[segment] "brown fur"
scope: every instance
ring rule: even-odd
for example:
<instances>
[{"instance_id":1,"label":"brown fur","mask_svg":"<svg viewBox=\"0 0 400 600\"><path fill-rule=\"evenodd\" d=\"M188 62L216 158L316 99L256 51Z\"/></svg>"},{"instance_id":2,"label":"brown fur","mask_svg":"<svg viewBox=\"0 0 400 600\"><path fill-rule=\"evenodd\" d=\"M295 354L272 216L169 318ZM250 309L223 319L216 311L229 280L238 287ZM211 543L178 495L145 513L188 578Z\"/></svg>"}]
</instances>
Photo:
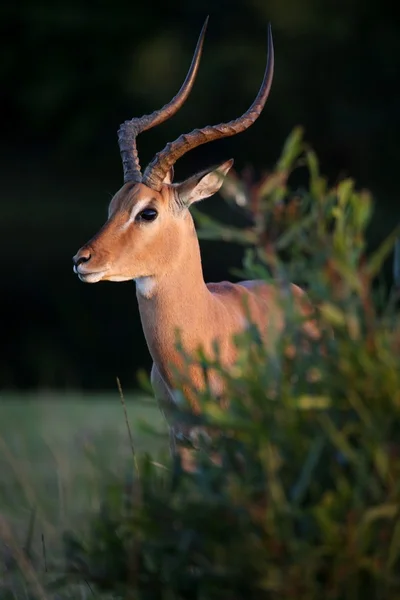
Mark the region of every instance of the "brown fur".
<instances>
[{"instance_id":1,"label":"brown fur","mask_svg":"<svg viewBox=\"0 0 400 600\"><path fill-rule=\"evenodd\" d=\"M125 184L110 202L108 221L94 238L81 248L74 258L77 271L83 281L136 279L140 277L152 277L150 288L136 289L141 320L146 341L153 360L151 379L154 392L174 434L180 431L180 424L171 422L169 410L174 401L174 368L183 368L182 359L175 347L176 331L180 331L182 343L186 351L193 352L201 346L206 353L211 353L214 340L218 340L224 364L228 367L234 363L237 354L231 337L246 328L247 324L244 301L250 312L251 319L263 332L272 331L278 333L283 324L276 288L263 282L249 281L235 284L227 282L205 284L203 276L199 245L190 211L181 203L189 197L189 203L216 192L222 183L215 178L215 171L205 176L191 178L182 184L173 185L169 176L159 193L141 184ZM141 203L141 207L150 206L158 211L158 218L152 223L131 222L127 227L128 219ZM199 368L191 368L189 375L193 389L200 389L203 384L203 374ZM292 291L303 312L310 312L309 307L300 300L305 296L299 288L292 286ZM214 376L212 382L216 395L223 396L221 382ZM196 396L187 389L187 396L196 409ZM220 169L224 175L232 163L221 165ZM312 326L308 324L311 336L317 335ZM100 279L87 274L100 272ZM77 265L83 256L86 262ZM269 338L268 343L275 343Z\"/></svg>"}]
</instances>

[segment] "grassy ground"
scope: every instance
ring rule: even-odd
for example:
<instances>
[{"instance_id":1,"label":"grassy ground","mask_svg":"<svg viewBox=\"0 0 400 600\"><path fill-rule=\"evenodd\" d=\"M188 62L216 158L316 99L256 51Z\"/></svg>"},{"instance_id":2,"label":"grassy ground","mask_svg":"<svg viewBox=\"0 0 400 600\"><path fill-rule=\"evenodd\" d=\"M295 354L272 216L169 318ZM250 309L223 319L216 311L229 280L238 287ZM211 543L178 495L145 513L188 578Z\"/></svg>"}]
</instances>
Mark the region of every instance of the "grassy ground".
<instances>
[{"instance_id":1,"label":"grassy ground","mask_svg":"<svg viewBox=\"0 0 400 600\"><path fill-rule=\"evenodd\" d=\"M9 575L5 567L12 543L24 547L32 531L32 549L44 561L43 539L48 560L60 557L62 532L66 529L81 529L85 524L85 515L99 508L103 486L126 473L132 463L132 455L122 406L117 392L111 395L54 395L50 393L20 397L0 396L0 597L3 598L1 584ZM136 452L148 451L155 457L168 446L166 435L154 436L145 433L141 425L141 420L165 434L165 424L157 407L149 398L127 395L126 404ZM15 588L10 598L27 597Z\"/></svg>"}]
</instances>

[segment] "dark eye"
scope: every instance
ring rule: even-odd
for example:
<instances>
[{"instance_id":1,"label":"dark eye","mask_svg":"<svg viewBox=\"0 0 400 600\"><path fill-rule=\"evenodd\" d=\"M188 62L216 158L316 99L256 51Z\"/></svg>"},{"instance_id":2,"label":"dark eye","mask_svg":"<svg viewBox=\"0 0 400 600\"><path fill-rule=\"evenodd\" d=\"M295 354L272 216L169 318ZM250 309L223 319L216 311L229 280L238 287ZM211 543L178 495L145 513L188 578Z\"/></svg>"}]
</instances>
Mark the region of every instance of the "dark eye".
<instances>
[{"instance_id":1,"label":"dark eye","mask_svg":"<svg viewBox=\"0 0 400 600\"><path fill-rule=\"evenodd\" d=\"M140 221L144 221L148 222L153 221L157 218L158 214L156 210L151 208L148 208L143 210L137 215L136 219Z\"/></svg>"}]
</instances>

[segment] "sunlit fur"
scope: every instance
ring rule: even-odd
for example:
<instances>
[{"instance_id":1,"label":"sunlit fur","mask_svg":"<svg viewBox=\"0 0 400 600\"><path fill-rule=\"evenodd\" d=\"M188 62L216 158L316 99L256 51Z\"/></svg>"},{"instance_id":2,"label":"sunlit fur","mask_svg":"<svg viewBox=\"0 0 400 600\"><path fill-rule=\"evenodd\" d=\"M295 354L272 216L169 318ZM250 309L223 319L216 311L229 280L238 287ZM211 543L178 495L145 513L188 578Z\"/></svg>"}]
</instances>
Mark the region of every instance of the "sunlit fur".
<instances>
[{"instance_id":1,"label":"sunlit fur","mask_svg":"<svg viewBox=\"0 0 400 600\"><path fill-rule=\"evenodd\" d=\"M248 326L244 305L248 307L252 319L268 337L267 341L272 344L282 325L282 316L275 288L261 282L251 281L234 284L229 282L205 284L198 240L188 205L213 194L219 189L233 161L228 161L212 172L195 176L180 184L171 184L171 173L158 193L141 184L125 184L110 202L108 221L90 241L80 249L74 259L76 265L80 258L90 256L90 260L74 267L80 278L85 282L137 280L137 296L141 320L148 347L153 360L151 379L155 394L174 433L180 432L181 424L172 422L168 409L174 401L174 369L184 366L175 346L177 329L179 330L184 348L190 352L201 346L208 354L212 352L213 342L218 339L223 362L230 367L237 356L231 337ZM135 217L145 207L151 207L158 211L158 219L149 223L137 221ZM203 374L199 368L192 368L189 373L190 381L196 390L203 386ZM222 382L212 375L215 394L224 402ZM303 292L294 285L291 290L298 301L303 297ZM187 396L196 409L196 396L187 389ZM306 326L312 335L316 334L311 323ZM301 301L302 311L309 312L309 307Z\"/></svg>"}]
</instances>

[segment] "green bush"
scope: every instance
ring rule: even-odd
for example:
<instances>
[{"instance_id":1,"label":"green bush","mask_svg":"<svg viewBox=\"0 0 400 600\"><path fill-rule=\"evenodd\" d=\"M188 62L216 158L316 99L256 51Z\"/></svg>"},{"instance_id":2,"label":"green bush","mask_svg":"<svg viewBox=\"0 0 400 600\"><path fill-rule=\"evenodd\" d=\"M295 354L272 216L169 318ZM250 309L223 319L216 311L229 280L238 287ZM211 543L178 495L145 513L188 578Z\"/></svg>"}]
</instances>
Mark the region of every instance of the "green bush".
<instances>
[{"instance_id":1,"label":"green bush","mask_svg":"<svg viewBox=\"0 0 400 600\"><path fill-rule=\"evenodd\" d=\"M178 458L166 470L153 465L149 457L142 457L130 480L105 491L102 513L94 514L87 534L78 539L70 534L65 535L65 553L68 572L117 597L145 599L291 599L320 598L326 600L400 597L400 539L399 500L400 448L400 389L399 330L395 295L377 281L383 263L391 254L397 231L370 257L366 252L365 231L373 211L369 193L357 191L349 178L331 188L319 173L317 159L303 141L301 129L293 131L274 170L253 186L232 175L224 187L227 203L242 204L249 227L234 229L197 214L202 238L231 240L246 246L243 278L261 278L276 284L286 319L284 330L272 347L265 348L255 325L235 340L240 353L235 367L228 373L221 366L217 356L185 356L185 361L201 361L206 382L209 369L216 369L225 381L230 404L228 409L219 407L207 386L199 398L201 415L193 414L182 398L181 417L219 435L201 438L196 473L183 472ZM315 318L322 336L304 352L299 315L295 312L288 289L290 280L304 287L316 309ZM222 465L215 465L208 456L217 449ZM309 179L304 190L295 182ZM298 349L294 355L286 351L290 345Z\"/></svg>"}]
</instances>

